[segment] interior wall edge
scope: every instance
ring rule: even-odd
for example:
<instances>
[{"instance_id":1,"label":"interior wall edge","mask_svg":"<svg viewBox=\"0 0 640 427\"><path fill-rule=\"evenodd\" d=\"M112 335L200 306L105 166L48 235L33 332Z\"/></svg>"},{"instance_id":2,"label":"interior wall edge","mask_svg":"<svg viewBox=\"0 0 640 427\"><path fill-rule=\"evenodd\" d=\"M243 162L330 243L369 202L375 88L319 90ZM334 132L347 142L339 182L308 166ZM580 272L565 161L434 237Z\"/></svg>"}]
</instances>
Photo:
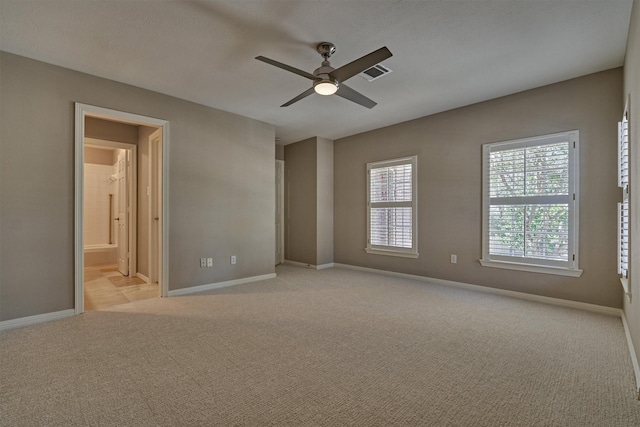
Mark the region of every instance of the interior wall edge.
<instances>
[{"instance_id":1,"label":"interior wall edge","mask_svg":"<svg viewBox=\"0 0 640 427\"><path fill-rule=\"evenodd\" d=\"M622 311L621 316L625 332L625 335L629 349L631 359L633 367L636 383L636 389L638 400L640 400L640 365L638 361L637 355L631 334L632 333L625 315L624 311L620 310Z\"/></svg>"}]
</instances>

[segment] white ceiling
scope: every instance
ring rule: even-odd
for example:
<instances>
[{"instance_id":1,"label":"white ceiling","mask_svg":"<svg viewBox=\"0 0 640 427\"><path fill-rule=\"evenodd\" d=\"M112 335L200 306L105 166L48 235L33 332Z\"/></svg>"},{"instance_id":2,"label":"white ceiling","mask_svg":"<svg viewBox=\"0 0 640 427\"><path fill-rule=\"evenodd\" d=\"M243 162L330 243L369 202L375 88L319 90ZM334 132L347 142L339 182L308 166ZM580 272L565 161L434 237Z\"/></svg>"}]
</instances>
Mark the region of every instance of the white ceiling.
<instances>
[{"instance_id":1,"label":"white ceiling","mask_svg":"<svg viewBox=\"0 0 640 427\"><path fill-rule=\"evenodd\" d=\"M0 0L0 46L1 50L167 94L274 124L277 137L285 144L316 136L335 139L493 98L623 65L632 0L303 0L202 0L198 1L138 0ZM309 80L253 59L259 54L310 72L320 66L321 58L314 48L319 41L332 41L338 48L331 61L336 68L385 45L395 56L383 62L394 72L371 83L355 75L347 84L378 103L371 111L337 96L313 95L285 109L278 106L311 87Z\"/></svg>"}]
</instances>

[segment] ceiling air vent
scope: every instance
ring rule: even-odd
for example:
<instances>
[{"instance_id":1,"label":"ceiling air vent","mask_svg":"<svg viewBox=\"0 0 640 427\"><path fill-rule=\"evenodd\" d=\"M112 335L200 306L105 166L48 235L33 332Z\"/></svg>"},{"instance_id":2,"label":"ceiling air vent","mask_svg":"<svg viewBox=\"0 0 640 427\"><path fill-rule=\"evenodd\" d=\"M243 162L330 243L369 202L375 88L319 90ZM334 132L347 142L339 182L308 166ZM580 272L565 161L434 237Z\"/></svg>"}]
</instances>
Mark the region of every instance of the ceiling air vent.
<instances>
[{"instance_id":1,"label":"ceiling air vent","mask_svg":"<svg viewBox=\"0 0 640 427\"><path fill-rule=\"evenodd\" d=\"M372 81L377 79L387 74L392 72L392 70L381 64L376 64L376 65L366 70L359 74L360 76L364 78L368 81Z\"/></svg>"}]
</instances>

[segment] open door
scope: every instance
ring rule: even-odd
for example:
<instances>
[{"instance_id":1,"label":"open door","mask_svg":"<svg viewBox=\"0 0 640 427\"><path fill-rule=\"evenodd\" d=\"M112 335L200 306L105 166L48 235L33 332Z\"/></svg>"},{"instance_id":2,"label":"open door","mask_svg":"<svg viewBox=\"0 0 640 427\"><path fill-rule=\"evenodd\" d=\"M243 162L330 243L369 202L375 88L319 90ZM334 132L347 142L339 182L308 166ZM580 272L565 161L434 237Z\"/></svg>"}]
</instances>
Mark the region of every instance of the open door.
<instances>
[{"instance_id":1,"label":"open door","mask_svg":"<svg viewBox=\"0 0 640 427\"><path fill-rule=\"evenodd\" d=\"M129 191L128 184L130 167L129 152L121 149L118 153L118 170L116 178L118 183L118 198L117 207L118 211L116 219L118 224L117 252L118 264L118 269L121 274L129 277L129 199L128 195Z\"/></svg>"},{"instance_id":2,"label":"open door","mask_svg":"<svg viewBox=\"0 0 640 427\"><path fill-rule=\"evenodd\" d=\"M149 202L149 274L150 283L155 283L160 281L160 269L162 252L161 249L162 245L161 241L162 231L162 129L159 128L150 135L149 139L150 157Z\"/></svg>"}]
</instances>

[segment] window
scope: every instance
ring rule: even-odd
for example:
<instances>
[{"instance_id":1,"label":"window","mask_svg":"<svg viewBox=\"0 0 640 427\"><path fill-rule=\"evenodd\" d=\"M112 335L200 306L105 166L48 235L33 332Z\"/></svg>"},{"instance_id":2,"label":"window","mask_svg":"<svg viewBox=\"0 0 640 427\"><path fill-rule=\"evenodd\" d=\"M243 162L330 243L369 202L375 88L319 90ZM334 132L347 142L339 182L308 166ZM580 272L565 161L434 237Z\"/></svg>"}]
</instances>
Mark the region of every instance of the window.
<instances>
[{"instance_id":1,"label":"window","mask_svg":"<svg viewBox=\"0 0 640 427\"><path fill-rule=\"evenodd\" d=\"M619 186L622 190L622 201L618 203L618 270L625 293L629 294L628 278L629 276L629 177L629 128L627 107L622 119L618 124L618 182Z\"/></svg>"},{"instance_id":2,"label":"window","mask_svg":"<svg viewBox=\"0 0 640 427\"><path fill-rule=\"evenodd\" d=\"M578 176L577 172L578 150L578 131L563 133L483 145L483 257L480 261L483 266L503 268L578 277L582 272L578 267Z\"/></svg>"},{"instance_id":3,"label":"window","mask_svg":"<svg viewBox=\"0 0 640 427\"><path fill-rule=\"evenodd\" d=\"M367 228L368 232L366 252L377 254L417 258L417 194L416 187L417 165L417 156L371 163L367 163Z\"/></svg>"}]
</instances>

